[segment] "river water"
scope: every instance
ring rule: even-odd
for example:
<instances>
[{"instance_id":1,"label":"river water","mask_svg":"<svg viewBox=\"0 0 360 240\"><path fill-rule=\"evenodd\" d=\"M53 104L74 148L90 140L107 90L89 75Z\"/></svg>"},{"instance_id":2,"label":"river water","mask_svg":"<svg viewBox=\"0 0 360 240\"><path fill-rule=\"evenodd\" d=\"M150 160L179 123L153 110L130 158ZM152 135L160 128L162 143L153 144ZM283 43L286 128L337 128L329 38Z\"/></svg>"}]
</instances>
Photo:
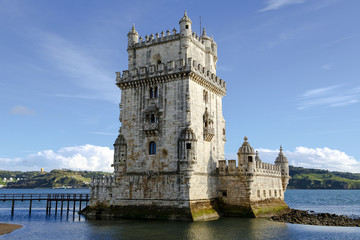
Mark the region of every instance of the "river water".
<instances>
[{"instance_id":1,"label":"river water","mask_svg":"<svg viewBox=\"0 0 360 240\"><path fill-rule=\"evenodd\" d=\"M216 221L200 222L167 221L159 220L131 220L125 219L110 221L88 221L83 217L72 213L72 205L68 215L65 210L62 216L58 213L55 217L54 208L50 216L46 216L45 212L46 202L39 203L33 202L32 213L30 217L28 213L28 202L16 202L14 216L11 216L11 207L10 202L0 202L0 222L22 224L22 228L10 234L0 236L0 239L117 239L155 239L159 240L174 239L276 239L360 239L360 228L352 227L335 227L300 225L274 222L263 219L223 218ZM287 204L292 208L311 211L341 214L360 218L360 190L286 190L285 197ZM0 194L7 193L90 193L88 189L36 189L26 190L0 189Z\"/></svg>"}]
</instances>

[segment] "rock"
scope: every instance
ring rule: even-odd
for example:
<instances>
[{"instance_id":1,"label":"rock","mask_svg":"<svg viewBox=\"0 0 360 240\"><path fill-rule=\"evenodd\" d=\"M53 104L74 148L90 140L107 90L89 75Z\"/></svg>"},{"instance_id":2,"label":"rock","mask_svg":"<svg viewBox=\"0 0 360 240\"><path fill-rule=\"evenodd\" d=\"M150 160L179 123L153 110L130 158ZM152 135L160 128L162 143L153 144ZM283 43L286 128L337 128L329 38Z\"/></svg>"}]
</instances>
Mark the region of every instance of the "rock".
<instances>
[{"instance_id":1,"label":"rock","mask_svg":"<svg viewBox=\"0 0 360 240\"><path fill-rule=\"evenodd\" d=\"M349 226L360 227L360 219L349 218L349 217L343 215L339 215L326 213L319 213L317 214L312 211L309 212L301 210L292 209L287 213L281 215L270 217L269 220L280 222L283 222L299 224L315 225L332 226Z\"/></svg>"}]
</instances>

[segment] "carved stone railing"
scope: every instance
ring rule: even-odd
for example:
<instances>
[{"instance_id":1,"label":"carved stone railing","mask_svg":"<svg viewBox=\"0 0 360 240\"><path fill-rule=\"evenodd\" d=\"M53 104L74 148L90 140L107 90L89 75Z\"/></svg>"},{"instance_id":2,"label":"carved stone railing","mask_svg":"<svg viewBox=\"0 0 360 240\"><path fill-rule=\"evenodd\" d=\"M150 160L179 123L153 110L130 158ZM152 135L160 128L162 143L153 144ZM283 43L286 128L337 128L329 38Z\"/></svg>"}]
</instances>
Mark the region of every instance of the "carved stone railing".
<instances>
[{"instance_id":1,"label":"carved stone railing","mask_svg":"<svg viewBox=\"0 0 360 240\"><path fill-rule=\"evenodd\" d=\"M245 174L250 173L247 168L246 166L241 167L237 167L236 164L236 160L228 160L228 164L225 160L219 160L219 174L221 175L236 174ZM260 163L256 163L251 173L252 173L256 175L263 175L280 177L281 175L281 170L280 166L268 163L258 162Z\"/></svg>"},{"instance_id":2,"label":"carved stone railing","mask_svg":"<svg viewBox=\"0 0 360 240\"><path fill-rule=\"evenodd\" d=\"M158 134L159 132L159 124L157 123L146 123L144 126L144 131L146 136L154 136Z\"/></svg>"},{"instance_id":3,"label":"carved stone railing","mask_svg":"<svg viewBox=\"0 0 360 240\"><path fill-rule=\"evenodd\" d=\"M112 176L105 176L92 178L90 184L91 187L105 187L114 186L116 182L116 180L115 176L111 175Z\"/></svg>"},{"instance_id":4,"label":"carved stone railing","mask_svg":"<svg viewBox=\"0 0 360 240\"><path fill-rule=\"evenodd\" d=\"M150 81L156 81L159 77L164 76L171 74L175 74L187 72L191 72L198 76L193 78L201 84L212 86L216 88L221 94L225 95L226 91L226 82L217 76L208 69L204 67L195 60L188 58L187 60L181 59L174 61L170 61L166 63L161 63L156 65L152 65L145 67L134 68L130 70L124 70L121 75L121 72L116 72L116 84L121 88L125 88L145 79L154 79Z\"/></svg>"}]
</instances>

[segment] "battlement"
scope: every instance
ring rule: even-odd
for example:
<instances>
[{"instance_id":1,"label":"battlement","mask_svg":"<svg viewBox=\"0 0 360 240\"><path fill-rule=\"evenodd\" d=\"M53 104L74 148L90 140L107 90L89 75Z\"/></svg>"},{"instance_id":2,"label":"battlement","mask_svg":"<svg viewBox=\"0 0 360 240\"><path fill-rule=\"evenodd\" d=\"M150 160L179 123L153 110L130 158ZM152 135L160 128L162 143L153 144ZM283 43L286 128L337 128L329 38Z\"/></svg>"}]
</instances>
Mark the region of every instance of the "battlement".
<instances>
[{"instance_id":1,"label":"battlement","mask_svg":"<svg viewBox=\"0 0 360 240\"><path fill-rule=\"evenodd\" d=\"M241 166L236 166L236 160L228 160L228 162L225 160L219 160L219 174L222 175L234 175L247 174L252 173L258 175L277 176L281 177L281 167L278 165L276 165L268 163L264 163L260 161L256 161L252 169L251 167L250 169L249 165Z\"/></svg>"},{"instance_id":2,"label":"battlement","mask_svg":"<svg viewBox=\"0 0 360 240\"><path fill-rule=\"evenodd\" d=\"M201 36L199 36L194 32L189 36L181 36L179 32L178 34L177 31L174 27L171 34L170 30L165 31L167 32L161 31L160 35L159 33L158 33L147 35L143 38L144 37L140 36L137 42L131 42L128 47L131 48L137 48L148 47L152 45L161 44L167 42L178 40L182 37L190 37L190 38L194 44L201 48L205 51L205 39L209 39L211 41L212 45L216 45L212 37L211 39L207 37L205 38ZM217 52L216 47L212 46L212 53L213 51L216 56Z\"/></svg>"},{"instance_id":3,"label":"battlement","mask_svg":"<svg viewBox=\"0 0 360 240\"><path fill-rule=\"evenodd\" d=\"M92 178L90 184L91 187L99 187L114 186L116 182L116 180L115 176L111 175L112 176L105 176Z\"/></svg>"},{"instance_id":4,"label":"battlement","mask_svg":"<svg viewBox=\"0 0 360 240\"><path fill-rule=\"evenodd\" d=\"M124 70L121 76L121 72L116 72L116 83L121 89L133 83L141 80L174 74L188 72L188 73L193 72L199 77L203 79L205 83L209 84L217 88L218 91L225 95L226 91L226 82L217 76L208 69L204 67L195 60L188 58L187 61L181 59L174 61L170 61L166 63L160 63L156 65L152 65L145 67L134 68L130 71L128 70Z\"/></svg>"}]
</instances>

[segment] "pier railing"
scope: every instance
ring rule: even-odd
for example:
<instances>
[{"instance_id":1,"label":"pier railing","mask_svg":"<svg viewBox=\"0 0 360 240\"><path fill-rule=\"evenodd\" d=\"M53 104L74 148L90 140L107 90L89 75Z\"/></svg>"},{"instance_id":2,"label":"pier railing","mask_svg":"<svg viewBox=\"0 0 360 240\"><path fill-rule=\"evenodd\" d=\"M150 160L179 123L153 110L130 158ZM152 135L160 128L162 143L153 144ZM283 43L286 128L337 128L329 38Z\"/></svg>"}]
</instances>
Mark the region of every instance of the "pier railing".
<instances>
[{"instance_id":1,"label":"pier railing","mask_svg":"<svg viewBox=\"0 0 360 240\"><path fill-rule=\"evenodd\" d=\"M22 201L29 201L29 215L31 215L32 205L32 201L46 201L46 214L50 216L51 212L52 204L55 204L54 209L55 207L55 216L58 211L58 202L60 202L60 211L62 215L64 207L64 202L66 203L67 213L68 215L70 208L70 203L73 203L73 213L75 213L76 202L79 202L79 212L82 206L82 201L87 205L89 201L89 194L53 194L0 194L0 201L4 202L8 201L12 201L11 213L13 216L15 207L15 202Z\"/></svg>"}]
</instances>

